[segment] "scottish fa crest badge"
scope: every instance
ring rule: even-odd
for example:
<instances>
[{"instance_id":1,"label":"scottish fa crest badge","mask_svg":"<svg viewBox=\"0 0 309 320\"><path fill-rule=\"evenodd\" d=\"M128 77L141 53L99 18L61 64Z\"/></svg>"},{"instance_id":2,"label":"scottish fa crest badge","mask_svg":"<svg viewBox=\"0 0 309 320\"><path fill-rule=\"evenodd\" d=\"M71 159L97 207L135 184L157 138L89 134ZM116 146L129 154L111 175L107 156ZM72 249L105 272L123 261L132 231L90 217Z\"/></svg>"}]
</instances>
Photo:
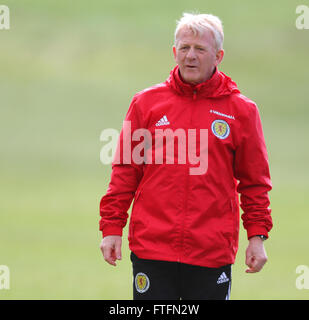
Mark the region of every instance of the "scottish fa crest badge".
<instances>
[{"instance_id":1,"label":"scottish fa crest badge","mask_svg":"<svg viewBox=\"0 0 309 320\"><path fill-rule=\"evenodd\" d=\"M150 283L148 276L144 273L139 272L141 273L136 274L135 279L135 285L136 289L139 293L143 293L147 291L149 289Z\"/></svg>"},{"instance_id":2,"label":"scottish fa crest badge","mask_svg":"<svg viewBox=\"0 0 309 320\"><path fill-rule=\"evenodd\" d=\"M212 122L211 129L214 135L220 139L225 139L229 136L230 132L230 128L227 122L223 120L216 120Z\"/></svg>"}]
</instances>

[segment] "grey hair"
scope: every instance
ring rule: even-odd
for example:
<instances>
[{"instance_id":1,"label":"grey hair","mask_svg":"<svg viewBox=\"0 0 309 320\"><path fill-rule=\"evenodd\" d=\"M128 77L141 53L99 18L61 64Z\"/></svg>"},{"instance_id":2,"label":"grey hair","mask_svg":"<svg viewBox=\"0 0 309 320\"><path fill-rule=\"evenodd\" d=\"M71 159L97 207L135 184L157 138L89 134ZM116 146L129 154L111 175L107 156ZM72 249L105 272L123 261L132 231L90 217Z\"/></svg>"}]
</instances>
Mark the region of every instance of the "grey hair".
<instances>
[{"instance_id":1,"label":"grey hair","mask_svg":"<svg viewBox=\"0 0 309 320\"><path fill-rule=\"evenodd\" d=\"M218 17L211 14L199 14L183 13L182 17L177 23L175 34L175 45L177 45L177 38L180 31L184 28L188 28L192 31L194 35L201 34L206 30L210 30L213 34L216 45L217 50L223 50L223 43L224 37L222 21Z\"/></svg>"}]
</instances>

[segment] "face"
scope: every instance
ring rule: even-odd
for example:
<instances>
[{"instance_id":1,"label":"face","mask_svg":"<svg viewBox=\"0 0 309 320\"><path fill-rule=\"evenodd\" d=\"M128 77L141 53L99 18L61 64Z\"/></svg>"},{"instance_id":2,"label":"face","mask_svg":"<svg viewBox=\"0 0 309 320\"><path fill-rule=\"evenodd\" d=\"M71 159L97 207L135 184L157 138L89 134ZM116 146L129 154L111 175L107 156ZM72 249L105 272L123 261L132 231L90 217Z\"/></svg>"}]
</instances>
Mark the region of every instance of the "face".
<instances>
[{"instance_id":1,"label":"face","mask_svg":"<svg viewBox=\"0 0 309 320\"><path fill-rule=\"evenodd\" d=\"M223 50L216 51L215 41L211 31L207 30L202 34L194 36L193 32L188 28L180 30L176 44L173 48L174 58L179 67L180 73L184 81L194 85L210 79L216 66L222 61L224 52Z\"/></svg>"}]
</instances>

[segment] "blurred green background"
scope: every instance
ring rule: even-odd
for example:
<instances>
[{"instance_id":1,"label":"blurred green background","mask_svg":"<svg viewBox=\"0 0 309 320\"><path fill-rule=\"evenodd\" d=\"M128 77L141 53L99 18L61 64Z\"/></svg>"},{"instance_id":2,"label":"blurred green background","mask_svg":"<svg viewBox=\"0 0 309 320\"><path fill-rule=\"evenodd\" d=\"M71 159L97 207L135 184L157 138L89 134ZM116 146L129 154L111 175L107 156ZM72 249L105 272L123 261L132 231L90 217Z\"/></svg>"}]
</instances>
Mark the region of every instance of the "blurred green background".
<instances>
[{"instance_id":1,"label":"blurred green background","mask_svg":"<svg viewBox=\"0 0 309 320\"><path fill-rule=\"evenodd\" d=\"M257 274L245 274L246 235L241 225L239 252L233 270L232 299L309 299L309 290L298 290L295 285L297 275L295 270L298 265L309 265L308 246L309 207L308 192L309 188L308 175L309 152L308 147L309 30L299 30L295 28L296 6L309 1L196 1L148 1L136 0L108 1L0 0L10 8L11 30L0 30L0 138L1 144L0 265L8 265L11 273L11 290L0 290L0 299L132 299L132 276L126 237L127 225L123 245L123 259L116 268L105 263L99 249L101 235L98 228L100 198L106 191L112 169L100 163L99 154L104 142L99 141L102 129L113 128L119 130L132 97L138 91L165 80L174 64L171 48L176 21L185 12L196 11L218 15L223 21L225 33L225 57L220 69L234 79L243 93L255 101L260 109L269 154L273 186L270 196L273 213L274 227L265 245L269 259L262 272Z\"/></svg>"}]
</instances>

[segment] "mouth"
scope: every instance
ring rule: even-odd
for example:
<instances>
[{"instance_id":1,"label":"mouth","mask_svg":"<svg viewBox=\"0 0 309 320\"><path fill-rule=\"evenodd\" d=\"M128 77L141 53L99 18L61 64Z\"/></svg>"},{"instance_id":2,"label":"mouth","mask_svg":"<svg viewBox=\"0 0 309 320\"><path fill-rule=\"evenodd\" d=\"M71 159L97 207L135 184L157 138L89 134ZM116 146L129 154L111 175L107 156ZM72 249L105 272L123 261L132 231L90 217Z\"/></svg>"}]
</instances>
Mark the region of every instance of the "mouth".
<instances>
[{"instance_id":1,"label":"mouth","mask_svg":"<svg viewBox=\"0 0 309 320\"><path fill-rule=\"evenodd\" d=\"M192 69L197 69L197 66L191 65L186 65L186 68L190 69L194 70Z\"/></svg>"}]
</instances>

